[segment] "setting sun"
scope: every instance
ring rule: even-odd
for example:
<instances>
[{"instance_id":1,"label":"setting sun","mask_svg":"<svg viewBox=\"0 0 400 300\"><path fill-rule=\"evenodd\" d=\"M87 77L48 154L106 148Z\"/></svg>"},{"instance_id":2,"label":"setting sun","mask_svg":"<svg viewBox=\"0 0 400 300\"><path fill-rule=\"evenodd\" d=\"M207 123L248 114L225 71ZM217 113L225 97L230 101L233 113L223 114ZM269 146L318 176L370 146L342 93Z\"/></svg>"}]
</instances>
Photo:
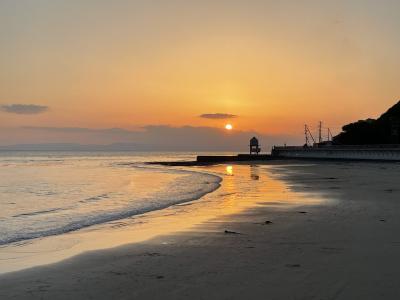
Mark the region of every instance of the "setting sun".
<instances>
[{"instance_id":1,"label":"setting sun","mask_svg":"<svg viewBox=\"0 0 400 300\"><path fill-rule=\"evenodd\" d=\"M226 124L225 127L226 130L232 130L233 128L234 127L230 124Z\"/></svg>"}]
</instances>

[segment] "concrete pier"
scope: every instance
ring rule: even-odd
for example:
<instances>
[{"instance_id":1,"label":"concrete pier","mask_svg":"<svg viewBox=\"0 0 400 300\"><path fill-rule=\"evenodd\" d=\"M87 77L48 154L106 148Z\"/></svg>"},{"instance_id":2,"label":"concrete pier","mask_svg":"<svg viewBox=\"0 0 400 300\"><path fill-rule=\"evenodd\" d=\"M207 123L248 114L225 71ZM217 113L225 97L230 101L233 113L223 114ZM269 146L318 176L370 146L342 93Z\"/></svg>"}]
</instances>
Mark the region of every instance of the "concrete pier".
<instances>
[{"instance_id":1,"label":"concrete pier","mask_svg":"<svg viewBox=\"0 0 400 300\"><path fill-rule=\"evenodd\" d=\"M274 147L272 151L272 156L276 158L297 158L320 159L356 160L392 161L400 161L400 147L397 145L390 146L376 145L377 146L372 145L370 146L339 146L315 147Z\"/></svg>"},{"instance_id":2,"label":"concrete pier","mask_svg":"<svg viewBox=\"0 0 400 300\"><path fill-rule=\"evenodd\" d=\"M197 156L197 162L202 163L219 163L228 162L247 161L269 160L273 159L274 158L270 155L259 155L241 154L237 154L239 155L223 156Z\"/></svg>"}]
</instances>

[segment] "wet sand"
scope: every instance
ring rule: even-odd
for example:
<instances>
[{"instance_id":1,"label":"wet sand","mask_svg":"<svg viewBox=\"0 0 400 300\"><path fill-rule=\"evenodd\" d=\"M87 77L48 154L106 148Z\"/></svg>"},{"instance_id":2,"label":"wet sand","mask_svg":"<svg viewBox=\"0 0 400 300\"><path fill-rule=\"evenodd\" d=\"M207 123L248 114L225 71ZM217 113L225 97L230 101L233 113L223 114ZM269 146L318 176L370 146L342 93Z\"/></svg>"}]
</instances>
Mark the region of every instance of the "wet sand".
<instances>
[{"instance_id":1,"label":"wet sand","mask_svg":"<svg viewBox=\"0 0 400 300\"><path fill-rule=\"evenodd\" d=\"M292 205L281 203L263 203L264 190L259 192L260 204L243 212L219 217L201 224L189 231L156 237L148 241L106 250L89 252L55 264L7 274L0 276L0 299L241 299L400 299L400 189L399 185L400 165L392 163L357 163L345 162L291 163L275 162L273 173L285 181L292 190L323 201Z\"/></svg>"}]
</instances>

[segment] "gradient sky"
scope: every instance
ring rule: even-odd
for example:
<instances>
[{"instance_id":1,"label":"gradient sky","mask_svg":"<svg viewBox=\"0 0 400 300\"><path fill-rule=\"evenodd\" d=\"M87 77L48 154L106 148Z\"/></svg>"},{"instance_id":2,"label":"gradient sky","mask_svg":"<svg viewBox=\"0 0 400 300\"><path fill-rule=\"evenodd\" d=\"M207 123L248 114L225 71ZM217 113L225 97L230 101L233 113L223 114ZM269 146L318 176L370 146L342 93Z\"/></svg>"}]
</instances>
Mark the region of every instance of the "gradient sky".
<instances>
[{"instance_id":1,"label":"gradient sky","mask_svg":"<svg viewBox=\"0 0 400 300\"><path fill-rule=\"evenodd\" d=\"M332 1L316 0L270 1L200 0L139 1L65 0L0 0L0 106L0 144L32 142L32 135L23 127L80 128L98 129L115 128L144 131L143 126L159 125L221 128L228 120L203 118L198 115L214 113L233 114L239 116L231 120L237 130L245 132L255 131L269 136L301 137L304 123L314 126L321 119L337 134L343 124L363 118L377 117L400 98L399 72L400 68L400 2L388 0L358 0ZM13 104L27 104L41 107L33 112L19 111ZM70 133L69 141L82 141L82 135L78 131ZM62 142L63 140L42 135L40 142Z\"/></svg>"}]
</instances>

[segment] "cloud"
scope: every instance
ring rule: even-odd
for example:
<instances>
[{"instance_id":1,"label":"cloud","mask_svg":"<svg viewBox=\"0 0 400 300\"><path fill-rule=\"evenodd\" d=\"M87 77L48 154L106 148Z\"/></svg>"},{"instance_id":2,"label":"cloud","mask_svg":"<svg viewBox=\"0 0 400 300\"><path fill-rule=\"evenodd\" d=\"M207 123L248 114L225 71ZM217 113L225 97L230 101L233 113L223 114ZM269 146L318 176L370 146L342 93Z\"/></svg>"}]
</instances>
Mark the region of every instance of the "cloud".
<instances>
[{"instance_id":1,"label":"cloud","mask_svg":"<svg viewBox=\"0 0 400 300\"><path fill-rule=\"evenodd\" d=\"M46 106L37 105L33 104L12 104L8 105L1 105L0 108L3 111L8 113L21 114L29 114L27 115L34 114L39 114L44 112L48 110L48 107Z\"/></svg>"},{"instance_id":2,"label":"cloud","mask_svg":"<svg viewBox=\"0 0 400 300\"><path fill-rule=\"evenodd\" d=\"M207 113L199 116L199 117L209 119L228 119L237 118L238 116L233 114L221 113Z\"/></svg>"}]
</instances>

